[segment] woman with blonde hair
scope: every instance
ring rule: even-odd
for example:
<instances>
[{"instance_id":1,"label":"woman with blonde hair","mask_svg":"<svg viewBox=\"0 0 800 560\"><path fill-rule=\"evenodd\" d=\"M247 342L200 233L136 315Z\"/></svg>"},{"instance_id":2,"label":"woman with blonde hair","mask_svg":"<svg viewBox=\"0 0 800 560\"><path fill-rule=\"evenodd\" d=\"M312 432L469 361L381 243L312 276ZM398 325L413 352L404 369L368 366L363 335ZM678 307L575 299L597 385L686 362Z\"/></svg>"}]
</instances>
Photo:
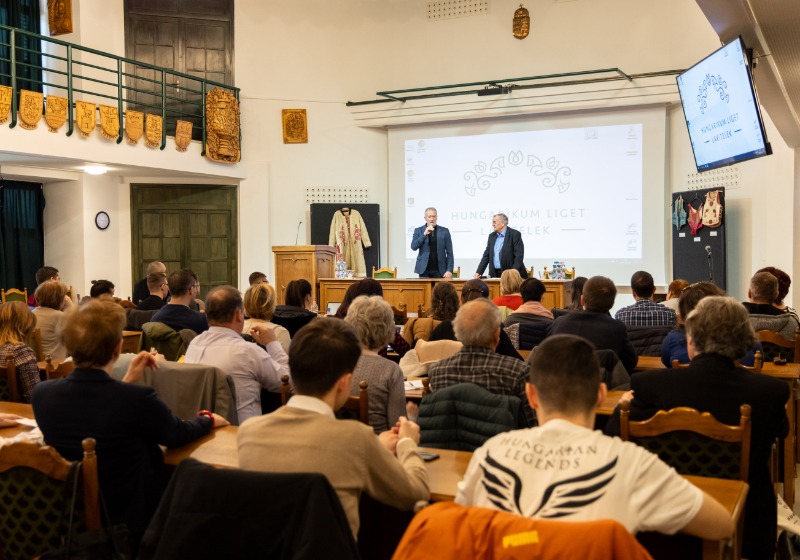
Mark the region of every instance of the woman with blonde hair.
<instances>
[{"instance_id":1,"label":"woman with blonde hair","mask_svg":"<svg viewBox=\"0 0 800 560\"><path fill-rule=\"evenodd\" d=\"M357 333L361 344L362 352L353 374L351 394L357 396L360 381L364 380L368 382L369 405L369 422L377 434L393 429L400 416L406 415L405 395L403 374L398 364L379 355L378 351L382 349L395 338L394 316L390 304L378 296L368 296L362 295L354 299L344 319Z\"/></svg>"},{"instance_id":2,"label":"woman with blonde hair","mask_svg":"<svg viewBox=\"0 0 800 560\"><path fill-rule=\"evenodd\" d=\"M39 370L34 352L26 343L36 325L36 319L25 302L16 301L4 303L0 308L0 369L5 369L10 362L15 364L17 376L17 385L23 402L29 403L34 387L40 382Z\"/></svg>"},{"instance_id":3,"label":"woman with blonde hair","mask_svg":"<svg viewBox=\"0 0 800 560\"><path fill-rule=\"evenodd\" d=\"M67 358L67 351L60 339L60 323L65 314L62 309L67 292L66 285L58 281L45 281L38 286L34 294L38 306L33 311L36 321L36 327L40 330L42 342L42 356L50 355L53 360L60 362ZM70 312L71 307L66 312Z\"/></svg>"},{"instance_id":4,"label":"woman with blonde hair","mask_svg":"<svg viewBox=\"0 0 800 560\"><path fill-rule=\"evenodd\" d=\"M515 310L523 303L520 291L522 280L520 273L515 269L507 269L502 273L500 281L500 296L491 300L499 307L504 306L511 310Z\"/></svg>"},{"instance_id":5,"label":"woman with blonde hair","mask_svg":"<svg viewBox=\"0 0 800 560\"><path fill-rule=\"evenodd\" d=\"M291 340L289 332L286 328L272 322L273 315L276 307L276 296L274 288L270 284L260 283L250 286L245 293L243 300L246 318L242 334L247 336L254 325L272 328L284 351L288 353Z\"/></svg>"}]
</instances>

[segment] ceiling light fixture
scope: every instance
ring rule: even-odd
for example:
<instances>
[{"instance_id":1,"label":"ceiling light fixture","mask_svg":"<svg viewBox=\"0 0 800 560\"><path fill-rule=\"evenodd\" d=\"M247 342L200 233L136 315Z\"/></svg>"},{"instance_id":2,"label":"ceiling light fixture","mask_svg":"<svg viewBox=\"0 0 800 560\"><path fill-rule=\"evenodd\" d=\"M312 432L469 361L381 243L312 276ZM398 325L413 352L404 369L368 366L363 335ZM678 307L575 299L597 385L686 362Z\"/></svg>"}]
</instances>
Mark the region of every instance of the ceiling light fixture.
<instances>
[{"instance_id":1,"label":"ceiling light fixture","mask_svg":"<svg viewBox=\"0 0 800 560\"><path fill-rule=\"evenodd\" d=\"M94 164L90 164L83 167L83 171L88 174L93 175L101 175L107 173L109 169L108 167L101 165Z\"/></svg>"}]
</instances>

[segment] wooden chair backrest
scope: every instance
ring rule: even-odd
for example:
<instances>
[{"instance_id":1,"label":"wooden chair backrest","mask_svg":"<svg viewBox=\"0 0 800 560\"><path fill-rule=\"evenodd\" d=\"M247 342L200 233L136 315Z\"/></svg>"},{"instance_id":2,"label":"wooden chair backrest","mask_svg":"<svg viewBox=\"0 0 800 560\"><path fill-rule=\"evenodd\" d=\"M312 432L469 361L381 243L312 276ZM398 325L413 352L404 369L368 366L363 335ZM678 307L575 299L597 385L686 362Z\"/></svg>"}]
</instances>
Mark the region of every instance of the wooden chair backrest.
<instances>
[{"instance_id":1,"label":"wooden chair backrest","mask_svg":"<svg viewBox=\"0 0 800 560\"><path fill-rule=\"evenodd\" d=\"M39 362L43 361L45 357L43 353L41 330L40 328L35 328L31 334L27 341L27 345L31 348L36 356L36 360Z\"/></svg>"},{"instance_id":2,"label":"wooden chair backrest","mask_svg":"<svg viewBox=\"0 0 800 560\"><path fill-rule=\"evenodd\" d=\"M285 406L292 395L292 389L289 383L289 375L285 374L281 376L281 384L280 388L281 400L282 405Z\"/></svg>"},{"instance_id":3,"label":"wooden chair backrest","mask_svg":"<svg viewBox=\"0 0 800 560\"><path fill-rule=\"evenodd\" d=\"M630 421L630 401L621 401L620 406L620 436L623 441L628 441L632 438L643 438L654 437L674 432L692 432L713 440L740 444L741 450L739 469L740 480L746 481L748 476L751 432L751 406L743 403L740 408L740 423L737 427L719 422L708 412L700 412L695 409L687 407L677 407L668 411L660 410L650 419L642 421Z\"/></svg>"},{"instance_id":4,"label":"wooden chair backrest","mask_svg":"<svg viewBox=\"0 0 800 560\"><path fill-rule=\"evenodd\" d=\"M420 380L422 380L422 386L423 384L422 393L423 397L431 393L430 383L430 379L428 377L424 377Z\"/></svg>"},{"instance_id":5,"label":"wooden chair backrest","mask_svg":"<svg viewBox=\"0 0 800 560\"><path fill-rule=\"evenodd\" d=\"M392 268L388 267L382 267L376 270L374 266L372 268L372 278L397 278L397 267Z\"/></svg>"},{"instance_id":6,"label":"wooden chair backrest","mask_svg":"<svg viewBox=\"0 0 800 560\"><path fill-rule=\"evenodd\" d=\"M68 515L72 500L75 476L80 476L83 499L75 502L82 505L78 517L89 530L102 530L100 511L98 475L95 449L96 443L93 438L85 438L82 443L84 454L79 473L75 469L77 463L66 460L52 447L29 441L20 441L8 444L0 448L0 479L5 490L16 488L17 492L8 492L8 499L4 501L5 510L0 515L7 524L4 531L4 542L0 544L0 557L33 557L59 545L65 536L66 522L52 512ZM8 523L10 518L19 518L19 523ZM10 554L12 545L16 554Z\"/></svg>"},{"instance_id":7,"label":"wooden chair backrest","mask_svg":"<svg viewBox=\"0 0 800 560\"><path fill-rule=\"evenodd\" d=\"M395 324L400 325L405 325L408 319L408 315L407 308L405 303L400 303L400 308L392 306L392 310L395 320Z\"/></svg>"},{"instance_id":8,"label":"wooden chair backrest","mask_svg":"<svg viewBox=\"0 0 800 560\"><path fill-rule=\"evenodd\" d=\"M2 301L2 303L14 301L21 301L27 303L28 297L27 289L20 290L13 288L6 290L0 290L0 298Z\"/></svg>"},{"instance_id":9,"label":"wooden chair backrest","mask_svg":"<svg viewBox=\"0 0 800 560\"><path fill-rule=\"evenodd\" d=\"M427 318L431 317L432 311L431 309L427 309L427 310L423 308L422 304L418 304L418 317L421 318Z\"/></svg>"},{"instance_id":10,"label":"wooden chair backrest","mask_svg":"<svg viewBox=\"0 0 800 560\"><path fill-rule=\"evenodd\" d=\"M762 344L767 343L782 348L791 349L785 353L787 354L791 354L791 361L795 363L800 363L800 329L796 330L793 338L789 339L784 337L778 332L767 330L760 330L756 332L759 339Z\"/></svg>"},{"instance_id":11,"label":"wooden chair backrest","mask_svg":"<svg viewBox=\"0 0 800 560\"><path fill-rule=\"evenodd\" d=\"M738 366L748 370L755 373L761 373L763 369L763 356L761 351L756 351L754 357L754 366L746 366L742 365L737 362ZM673 359L671 365L672 369L684 368L689 366L689 364L680 363L677 359Z\"/></svg>"},{"instance_id":12,"label":"wooden chair backrest","mask_svg":"<svg viewBox=\"0 0 800 560\"><path fill-rule=\"evenodd\" d=\"M342 407L342 410L348 411L354 414L360 422L369 425L369 416L368 385L367 381L363 380L359 382L359 392L358 396L350 396Z\"/></svg>"},{"instance_id":13,"label":"wooden chair backrest","mask_svg":"<svg viewBox=\"0 0 800 560\"><path fill-rule=\"evenodd\" d=\"M11 359L4 368L0 368L0 379L5 377L6 383L7 400L11 402L23 402L20 396L18 384L18 380L16 368L14 363Z\"/></svg>"},{"instance_id":14,"label":"wooden chair backrest","mask_svg":"<svg viewBox=\"0 0 800 560\"><path fill-rule=\"evenodd\" d=\"M55 367L52 362L52 357L48 354L45 360L46 363L45 368L46 380L63 378L70 374L74 368L74 362L70 360L62 362Z\"/></svg>"}]
</instances>

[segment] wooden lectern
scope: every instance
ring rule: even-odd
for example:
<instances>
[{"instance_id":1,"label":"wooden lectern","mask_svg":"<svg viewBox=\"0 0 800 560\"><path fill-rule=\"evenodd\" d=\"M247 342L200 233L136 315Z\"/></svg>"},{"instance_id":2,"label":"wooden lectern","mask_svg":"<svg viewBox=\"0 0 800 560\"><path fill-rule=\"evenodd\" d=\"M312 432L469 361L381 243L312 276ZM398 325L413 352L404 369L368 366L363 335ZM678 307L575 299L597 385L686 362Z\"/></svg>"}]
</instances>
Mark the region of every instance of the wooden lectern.
<instances>
[{"instance_id":1,"label":"wooden lectern","mask_svg":"<svg viewBox=\"0 0 800 560\"><path fill-rule=\"evenodd\" d=\"M277 294L277 304L282 305L285 301L284 296L286 287L291 280L307 279L312 285L314 299L318 302L319 278L330 278L334 277L335 259L335 247L325 245L305 245L303 246L272 246L275 257L275 287Z\"/></svg>"}]
</instances>

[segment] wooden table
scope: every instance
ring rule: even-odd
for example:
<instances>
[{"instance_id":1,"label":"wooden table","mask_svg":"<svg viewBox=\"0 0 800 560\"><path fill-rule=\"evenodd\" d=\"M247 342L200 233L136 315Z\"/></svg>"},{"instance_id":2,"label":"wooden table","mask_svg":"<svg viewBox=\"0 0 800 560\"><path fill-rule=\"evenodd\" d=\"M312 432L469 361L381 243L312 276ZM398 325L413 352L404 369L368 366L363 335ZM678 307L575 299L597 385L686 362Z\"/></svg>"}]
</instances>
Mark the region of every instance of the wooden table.
<instances>
[{"instance_id":1,"label":"wooden table","mask_svg":"<svg viewBox=\"0 0 800 560\"><path fill-rule=\"evenodd\" d=\"M236 441L238 427L228 426L214 430L208 435L186 446L165 450L165 464L176 466L185 459L190 457L221 468L238 468L238 451ZM424 449L439 454L441 458L426 463L431 493L431 501L453 501L457 490L457 485L463 477L472 455L468 452L438 449ZM737 528L741 518L747 492L747 484L737 481L689 476L684 477L719 501L731 515ZM31 405L6 402L0 402L0 412L6 412L29 418L33 417ZM33 429L25 425L8 428L0 428L0 437L11 437L19 433ZM704 559L717 556L705 554L709 551L714 552L719 549L717 542L704 542Z\"/></svg>"},{"instance_id":2,"label":"wooden table","mask_svg":"<svg viewBox=\"0 0 800 560\"><path fill-rule=\"evenodd\" d=\"M784 499L789 507L793 507L795 496L795 462L800 456L800 450L796 450L797 443L800 442L800 425L798 421L798 407L795 402L797 385L800 378L800 363L791 363L781 366L775 364L771 362L764 362L761 373L785 381L789 387L790 395L786 408L789 427L789 433L782 443L782 464L781 468L784 488ZM659 357L647 356L640 356L635 372L643 372L666 368Z\"/></svg>"},{"instance_id":3,"label":"wooden table","mask_svg":"<svg viewBox=\"0 0 800 560\"><path fill-rule=\"evenodd\" d=\"M465 274L465 278L450 279L410 278L378 279L382 286L385 300L395 307L400 308L404 305L409 313L417 313L419 304L426 309L430 309L432 288L439 282L451 282L459 293L465 282L472 276ZM322 311L326 309L329 302L337 303L343 301L345 293L351 284L361 279L355 278L319 278L319 306ZM542 299L542 304L549 309L555 307L563 307L566 303L566 286L571 281L563 280L541 280L547 290ZM499 279L484 279L490 290L489 299L499 297Z\"/></svg>"}]
</instances>

